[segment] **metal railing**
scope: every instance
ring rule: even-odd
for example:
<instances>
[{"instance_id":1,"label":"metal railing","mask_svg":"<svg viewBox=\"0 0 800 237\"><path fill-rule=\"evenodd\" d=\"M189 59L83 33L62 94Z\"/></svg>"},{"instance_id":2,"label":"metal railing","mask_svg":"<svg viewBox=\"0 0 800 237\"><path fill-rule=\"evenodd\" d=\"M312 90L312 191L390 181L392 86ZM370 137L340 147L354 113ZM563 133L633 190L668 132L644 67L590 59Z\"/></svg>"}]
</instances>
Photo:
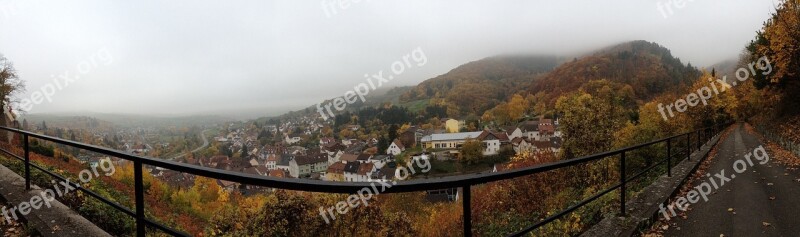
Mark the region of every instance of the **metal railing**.
<instances>
[{"instance_id":1,"label":"metal railing","mask_svg":"<svg viewBox=\"0 0 800 237\"><path fill-rule=\"evenodd\" d=\"M188 234L163 225L145 216L143 165L163 168L175 171L248 185L290 190L327 193L355 194L359 190L371 186L368 182L331 182L316 180L290 179L261 176L192 165L168 160L134 155L111 149L72 141L13 128L0 126L0 129L22 135L24 153L22 157L0 147L0 152L4 153L24 162L25 168L26 189L30 191L31 167L67 183L76 189L136 219L136 236L145 236L145 229L149 226L174 236L189 236ZM524 168L504 171L454 176L432 179L421 179L399 182L390 189L386 189L383 193L400 193L455 188L462 188L463 231L465 236L472 236L471 186L526 176L577 165L619 155L620 178L619 183L561 211L512 234L509 236L521 236L562 217L616 189L620 189L620 214L625 216L625 208L627 184L666 162L667 175L671 176L673 156L673 140L686 139L685 155L689 160L693 150L697 150L730 124L724 124L705 128L682 134L620 149L587 156ZM65 178L30 162L30 137L52 142L123 159L133 162L134 172L135 210L131 210L75 183L70 182ZM626 153L634 150L666 142L667 154L666 158L638 173L628 177L626 173Z\"/></svg>"}]
</instances>

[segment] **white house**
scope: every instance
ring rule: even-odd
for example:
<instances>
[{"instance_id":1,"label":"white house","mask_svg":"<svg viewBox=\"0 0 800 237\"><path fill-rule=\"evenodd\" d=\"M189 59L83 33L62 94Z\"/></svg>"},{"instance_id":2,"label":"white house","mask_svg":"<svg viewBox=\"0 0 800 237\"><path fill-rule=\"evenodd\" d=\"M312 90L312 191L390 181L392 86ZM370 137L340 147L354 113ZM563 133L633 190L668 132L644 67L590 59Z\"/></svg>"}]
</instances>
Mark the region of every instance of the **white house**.
<instances>
[{"instance_id":1,"label":"white house","mask_svg":"<svg viewBox=\"0 0 800 237\"><path fill-rule=\"evenodd\" d=\"M345 166L344 172L344 180L351 182L369 182L373 173L375 171L375 167L373 163L348 162Z\"/></svg>"},{"instance_id":2,"label":"white house","mask_svg":"<svg viewBox=\"0 0 800 237\"><path fill-rule=\"evenodd\" d=\"M297 156L290 161L289 170L290 176L298 178L309 176L313 173L322 172L326 171L328 167L328 163L327 155L323 154L317 154L319 155L303 156Z\"/></svg>"},{"instance_id":3,"label":"white house","mask_svg":"<svg viewBox=\"0 0 800 237\"><path fill-rule=\"evenodd\" d=\"M386 151L386 154L394 155L398 155L405 151L405 146L397 139L395 139L389 146Z\"/></svg>"},{"instance_id":4,"label":"white house","mask_svg":"<svg viewBox=\"0 0 800 237\"><path fill-rule=\"evenodd\" d=\"M509 139L510 140L514 140L515 138L519 138L524 136L523 132L519 127L513 126L511 127L506 128L506 134Z\"/></svg>"},{"instance_id":5,"label":"white house","mask_svg":"<svg viewBox=\"0 0 800 237\"><path fill-rule=\"evenodd\" d=\"M477 138L484 143L484 148L483 155L497 155L499 152L503 143L509 143L508 138L505 133L494 133L489 131L485 131Z\"/></svg>"},{"instance_id":6,"label":"white house","mask_svg":"<svg viewBox=\"0 0 800 237\"><path fill-rule=\"evenodd\" d=\"M302 138L298 136L292 136L286 135L285 137L285 141L286 143L291 145L299 142L302 141Z\"/></svg>"},{"instance_id":7,"label":"white house","mask_svg":"<svg viewBox=\"0 0 800 237\"><path fill-rule=\"evenodd\" d=\"M377 155L370 157L368 161L369 163L373 163L375 165L376 169L380 169L381 168L388 163L393 161L394 160L392 156L386 155Z\"/></svg>"},{"instance_id":8,"label":"white house","mask_svg":"<svg viewBox=\"0 0 800 237\"><path fill-rule=\"evenodd\" d=\"M516 153L519 153L525 151L532 151L533 147L532 146L528 141L521 137L516 137L518 138L514 138L511 142L513 148Z\"/></svg>"},{"instance_id":9,"label":"white house","mask_svg":"<svg viewBox=\"0 0 800 237\"><path fill-rule=\"evenodd\" d=\"M520 125L524 137L531 141L540 140L539 129L539 121L527 121L523 123Z\"/></svg>"},{"instance_id":10,"label":"white house","mask_svg":"<svg viewBox=\"0 0 800 237\"><path fill-rule=\"evenodd\" d=\"M328 159L328 164L331 165L340 161L341 156L344 154L344 151L327 151Z\"/></svg>"}]
</instances>

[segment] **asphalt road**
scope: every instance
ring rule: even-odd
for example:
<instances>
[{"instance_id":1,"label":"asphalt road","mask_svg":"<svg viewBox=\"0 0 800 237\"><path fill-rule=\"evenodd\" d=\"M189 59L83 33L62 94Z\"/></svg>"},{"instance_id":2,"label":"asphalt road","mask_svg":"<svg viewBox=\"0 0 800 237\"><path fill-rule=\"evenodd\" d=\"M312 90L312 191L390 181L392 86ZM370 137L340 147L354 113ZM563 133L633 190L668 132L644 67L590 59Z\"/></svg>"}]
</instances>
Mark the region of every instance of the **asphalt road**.
<instances>
[{"instance_id":1,"label":"asphalt road","mask_svg":"<svg viewBox=\"0 0 800 237\"><path fill-rule=\"evenodd\" d=\"M690 206L691 210L686 213L688 218L684 219L678 217L672 219L670 228L665 232L665 236L777 236L796 237L800 236L800 181L800 172L788 170L783 166L770 161L762 165L753 157L753 166L747 165L747 169L741 173L737 173L733 164L738 160L746 160L745 155L754 152L761 144L757 138L747 133L741 125L737 127L724 142L718 145L718 153L706 173L714 176L724 170L724 177L732 178L710 195L707 202L701 199L698 203ZM702 181L711 182L706 178L697 181L692 185L699 185ZM720 178L715 178L716 182L720 184Z\"/></svg>"},{"instance_id":2,"label":"asphalt road","mask_svg":"<svg viewBox=\"0 0 800 237\"><path fill-rule=\"evenodd\" d=\"M210 131L208 130L203 130L200 135L203 141L203 145L192 150L191 151L182 153L172 157L168 159L171 160L175 160L183 157L190 153L193 153L199 151L204 148L208 146L209 144L208 138L206 137L205 132Z\"/></svg>"}]
</instances>

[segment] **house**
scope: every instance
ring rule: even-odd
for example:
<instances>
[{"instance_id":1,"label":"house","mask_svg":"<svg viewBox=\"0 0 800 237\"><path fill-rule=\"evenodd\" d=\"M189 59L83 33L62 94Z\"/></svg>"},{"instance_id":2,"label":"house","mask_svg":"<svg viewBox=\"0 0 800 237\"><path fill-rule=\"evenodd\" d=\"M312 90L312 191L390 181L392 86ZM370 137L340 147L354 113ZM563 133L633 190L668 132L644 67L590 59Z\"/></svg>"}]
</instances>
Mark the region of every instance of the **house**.
<instances>
[{"instance_id":1,"label":"house","mask_svg":"<svg viewBox=\"0 0 800 237\"><path fill-rule=\"evenodd\" d=\"M271 170L268 172L268 176L272 177L285 178L289 177L286 171L281 169L277 169L275 170Z\"/></svg>"},{"instance_id":2,"label":"house","mask_svg":"<svg viewBox=\"0 0 800 237\"><path fill-rule=\"evenodd\" d=\"M144 154L148 152L149 152L149 150L147 146L143 144L138 144L140 145L135 145L131 150L132 153L137 154Z\"/></svg>"},{"instance_id":3,"label":"house","mask_svg":"<svg viewBox=\"0 0 800 237\"><path fill-rule=\"evenodd\" d=\"M539 133L539 121L528 121L524 122L519 126L522 131L523 135L523 137L528 138L529 142L530 141L540 140Z\"/></svg>"},{"instance_id":4,"label":"house","mask_svg":"<svg viewBox=\"0 0 800 237\"><path fill-rule=\"evenodd\" d=\"M517 137L511 140L511 144L515 152L518 153L525 151L531 151L533 147L532 146L528 141L521 137Z\"/></svg>"},{"instance_id":5,"label":"house","mask_svg":"<svg viewBox=\"0 0 800 237\"><path fill-rule=\"evenodd\" d=\"M316 154L312 155L305 155L297 156L292 160L290 161L289 170L290 176L297 178L309 177L312 173L323 172L327 170L328 166L328 159L327 155L323 154Z\"/></svg>"},{"instance_id":6,"label":"house","mask_svg":"<svg viewBox=\"0 0 800 237\"><path fill-rule=\"evenodd\" d=\"M410 148L415 147L417 143L419 138L423 136L422 135L419 131L419 130L414 127L411 127L404 132L399 135L398 138L403 145Z\"/></svg>"},{"instance_id":7,"label":"house","mask_svg":"<svg viewBox=\"0 0 800 237\"><path fill-rule=\"evenodd\" d=\"M249 161L249 165L252 167L257 167L261 165L259 163L258 160L254 159L250 159Z\"/></svg>"},{"instance_id":8,"label":"house","mask_svg":"<svg viewBox=\"0 0 800 237\"><path fill-rule=\"evenodd\" d=\"M345 153L350 154L359 154L363 152L367 147L367 144L362 142L354 142L345 149Z\"/></svg>"},{"instance_id":9,"label":"house","mask_svg":"<svg viewBox=\"0 0 800 237\"><path fill-rule=\"evenodd\" d=\"M356 162L358 158L358 155L354 154L344 154L340 156L340 161L345 162Z\"/></svg>"},{"instance_id":10,"label":"house","mask_svg":"<svg viewBox=\"0 0 800 237\"><path fill-rule=\"evenodd\" d=\"M321 148L325 146L330 144L337 143L337 140L331 137L322 137L324 138L320 138L320 146Z\"/></svg>"},{"instance_id":11,"label":"house","mask_svg":"<svg viewBox=\"0 0 800 237\"><path fill-rule=\"evenodd\" d=\"M357 179L358 170L361 163L357 162L346 162L345 165L344 172L343 170L344 181L353 182L355 182Z\"/></svg>"},{"instance_id":12,"label":"house","mask_svg":"<svg viewBox=\"0 0 800 237\"><path fill-rule=\"evenodd\" d=\"M338 142L334 141L329 143L323 144L320 145L320 149L326 151L330 152L339 151L344 151L347 147L342 144Z\"/></svg>"},{"instance_id":13,"label":"house","mask_svg":"<svg viewBox=\"0 0 800 237\"><path fill-rule=\"evenodd\" d=\"M290 168L290 161L294 159L294 156L289 154L280 154L282 155L278 155L278 159L276 164L274 165L274 169L280 169L286 171L288 171Z\"/></svg>"},{"instance_id":14,"label":"house","mask_svg":"<svg viewBox=\"0 0 800 237\"><path fill-rule=\"evenodd\" d=\"M555 136L555 125L553 125L552 119L541 119L539 125L538 124L539 134L539 138L536 140L543 141L549 141L551 137Z\"/></svg>"},{"instance_id":15,"label":"house","mask_svg":"<svg viewBox=\"0 0 800 237\"><path fill-rule=\"evenodd\" d=\"M359 125L348 125L347 124L346 129L348 129L352 131L357 131L362 127Z\"/></svg>"},{"instance_id":16,"label":"house","mask_svg":"<svg viewBox=\"0 0 800 237\"><path fill-rule=\"evenodd\" d=\"M187 189L194 185L194 175L189 174L176 171L168 170L164 170L161 179L162 180L173 186L182 188Z\"/></svg>"},{"instance_id":17,"label":"house","mask_svg":"<svg viewBox=\"0 0 800 237\"><path fill-rule=\"evenodd\" d=\"M364 153L358 155L356 161L362 163L367 163L371 159L372 155Z\"/></svg>"},{"instance_id":18,"label":"house","mask_svg":"<svg viewBox=\"0 0 800 237\"><path fill-rule=\"evenodd\" d=\"M298 143L302 141L302 138L298 135L293 135L295 134L290 135L286 134L284 139L286 143L290 145Z\"/></svg>"},{"instance_id":19,"label":"house","mask_svg":"<svg viewBox=\"0 0 800 237\"><path fill-rule=\"evenodd\" d=\"M322 151L325 152L328 156L328 161L329 165L339 162L342 155L344 155L344 151L340 150L341 151L334 151L336 152L328 151Z\"/></svg>"},{"instance_id":20,"label":"house","mask_svg":"<svg viewBox=\"0 0 800 237\"><path fill-rule=\"evenodd\" d=\"M343 181L345 180L344 176L344 172L346 163L344 162L336 162L338 163L330 164L328 168L326 174L325 179L329 181Z\"/></svg>"},{"instance_id":21,"label":"house","mask_svg":"<svg viewBox=\"0 0 800 237\"><path fill-rule=\"evenodd\" d=\"M545 151L556 152L557 150L553 147L553 143L549 141L531 141L532 145L534 151L544 152Z\"/></svg>"},{"instance_id":22,"label":"house","mask_svg":"<svg viewBox=\"0 0 800 237\"><path fill-rule=\"evenodd\" d=\"M523 131L519 128L515 126L511 126L506 128L505 129L506 134L510 140L514 140L515 138L519 138L523 137Z\"/></svg>"},{"instance_id":23,"label":"house","mask_svg":"<svg viewBox=\"0 0 800 237\"><path fill-rule=\"evenodd\" d=\"M372 175L376 170L374 164L370 163L363 163L359 165L359 168L356 177L356 182L371 182Z\"/></svg>"},{"instance_id":24,"label":"house","mask_svg":"<svg viewBox=\"0 0 800 237\"><path fill-rule=\"evenodd\" d=\"M230 163L230 158L227 156L222 155L218 155L210 158L206 160L202 159L198 162L201 166L214 168L218 166L222 163Z\"/></svg>"},{"instance_id":25,"label":"house","mask_svg":"<svg viewBox=\"0 0 800 237\"><path fill-rule=\"evenodd\" d=\"M277 168L276 166L279 160L279 155L274 154L270 154L266 156L268 157L267 158L265 162L265 167L266 167L270 170L278 169Z\"/></svg>"},{"instance_id":26,"label":"house","mask_svg":"<svg viewBox=\"0 0 800 237\"><path fill-rule=\"evenodd\" d=\"M229 181L221 180L217 180L218 185L221 187L225 190L229 192L234 191L232 190L238 189L239 185L239 183Z\"/></svg>"},{"instance_id":27,"label":"house","mask_svg":"<svg viewBox=\"0 0 800 237\"><path fill-rule=\"evenodd\" d=\"M376 168L380 169L381 168L388 163L394 161L394 157L389 155L376 155L371 157L370 157L368 162L374 164Z\"/></svg>"},{"instance_id":28,"label":"house","mask_svg":"<svg viewBox=\"0 0 800 237\"><path fill-rule=\"evenodd\" d=\"M374 182L377 181L385 182L389 182L399 175L396 174L397 170L397 165L395 162L391 162L380 168L376 168L375 172L373 172L370 179Z\"/></svg>"},{"instance_id":29,"label":"house","mask_svg":"<svg viewBox=\"0 0 800 237\"><path fill-rule=\"evenodd\" d=\"M484 143L484 148L483 155L487 156L492 155L497 155L499 152L502 146L510 143L508 137L505 133L499 132L492 132L487 130L483 132L476 138Z\"/></svg>"},{"instance_id":30,"label":"house","mask_svg":"<svg viewBox=\"0 0 800 237\"><path fill-rule=\"evenodd\" d=\"M474 139L481 135L484 132L466 132L462 133L453 133L433 134L426 136L422 137L421 142L423 144L423 148L428 149L459 149L467 139Z\"/></svg>"},{"instance_id":31,"label":"house","mask_svg":"<svg viewBox=\"0 0 800 237\"><path fill-rule=\"evenodd\" d=\"M402 142L401 143L399 139L395 139L389 146L386 151L386 154L394 155L398 155L405 151L405 147Z\"/></svg>"},{"instance_id":32,"label":"house","mask_svg":"<svg viewBox=\"0 0 800 237\"><path fill-rule=\"evenodd\" d=\"M446 132L449 133L456 133L460 132L461 127L463 127L464 123L464 121L461 121L453 119L449 119L444 122L445 124Z\"/></svg>"}]
</instances>

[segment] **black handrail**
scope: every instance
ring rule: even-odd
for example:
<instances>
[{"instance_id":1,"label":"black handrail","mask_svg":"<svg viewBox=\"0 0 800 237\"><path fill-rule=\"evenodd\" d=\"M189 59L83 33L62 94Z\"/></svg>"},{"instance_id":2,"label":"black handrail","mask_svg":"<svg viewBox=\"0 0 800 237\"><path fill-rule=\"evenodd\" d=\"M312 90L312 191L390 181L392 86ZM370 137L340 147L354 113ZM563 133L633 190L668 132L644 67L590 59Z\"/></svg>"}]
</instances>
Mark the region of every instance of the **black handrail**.
<instances>
[{"instance_id":1,"label":"black handrail","mask_svg":"<svg viewBox=\"0 0 800 237\"><path fill-rule=\"evenodd\" d=\"M384 193L400 193L441 189L461 188L463 195L462 203L464 236L472 236L471 209L471 186L531 175L590 162L620 154L620 183L545 219L512 234L510 236L520 236L563 216L618 188L620 189L620 214L625 215L625 193L627 183L665 162L668 166L668 175L671 176L672 140L683 136L687 137L686 153L689 158L693 147L691 136L697 134L697 149L701 148L703 141L712 137L708 133L717 134L729 123L705 128L682 134L620 149L567 160L518 169L489 173L470 174L430 179L422 179L398 182L389 189L384 190ZM63 181L67 179L30 162L28 137L32 137L93 152L128 160L134 163L134 173L135 211L130 210L74 183L69 184L97 199L136 219L137 236L145 236L145 226L151 226L174 236L189 236L187 234L161 224L146 217L145 213L142 169L144 165L159 167L190 174L249 185L281 189L313 192L353 194L360 190L371 186L370 182L331 182L314 180L288 179L262 176L215 169L155 158L134 155L111 149L35 133L14 128L0 126L0 130L21 134L23 138L24 158L0 148L0 151L25 162L26 189L30 190L30 166ZM628 179L625 174L625 153L666 141L668 151L665 159Z\"/></svg>"}]
</instances>

